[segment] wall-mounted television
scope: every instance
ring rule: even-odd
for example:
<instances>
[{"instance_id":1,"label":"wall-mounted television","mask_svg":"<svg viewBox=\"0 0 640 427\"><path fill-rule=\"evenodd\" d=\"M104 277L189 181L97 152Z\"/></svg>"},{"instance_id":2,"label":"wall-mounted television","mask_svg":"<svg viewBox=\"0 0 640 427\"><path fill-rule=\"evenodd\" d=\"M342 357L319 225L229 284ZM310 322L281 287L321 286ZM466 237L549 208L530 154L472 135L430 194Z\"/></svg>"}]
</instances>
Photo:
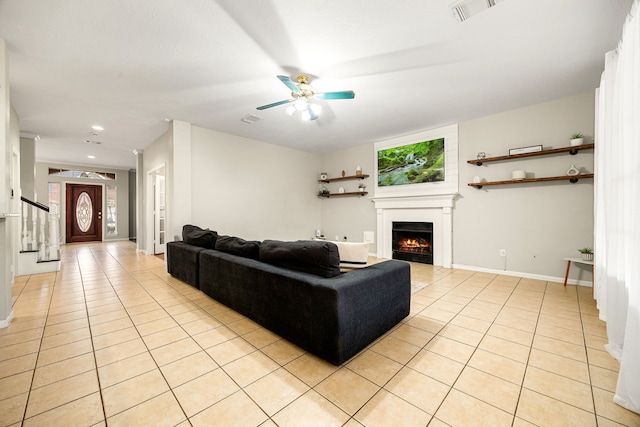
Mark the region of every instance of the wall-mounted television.
<instances>
[{"instance_id":1,"label":"wall-mounted television","mask_svg":"<svg viewBox=\"0 0 640 427\"><path fill-rule=\"evenodd\" d=\"M445 138L440 138L381 150L377 150L377 174L379 187L425 183L441 182L445 181Z\"/></svg>"}]
</instances>

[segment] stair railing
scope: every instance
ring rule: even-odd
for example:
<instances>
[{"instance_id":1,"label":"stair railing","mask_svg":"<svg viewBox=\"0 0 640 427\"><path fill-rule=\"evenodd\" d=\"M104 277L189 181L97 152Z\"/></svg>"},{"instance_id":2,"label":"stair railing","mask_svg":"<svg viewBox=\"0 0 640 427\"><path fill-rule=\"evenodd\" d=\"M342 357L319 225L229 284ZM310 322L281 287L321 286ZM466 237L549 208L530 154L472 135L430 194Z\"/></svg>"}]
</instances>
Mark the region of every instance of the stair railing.
<instances>
[{"instance_id":1,"label":"stair railing","mask_svg":"<svg viewBox=\"0 0 640 427\"><path fill-rule=\"evenodd\" d=\"M60 259L59 207L55 202L49 206L21 197L22 205L22 209L21 252L38 252L38 262L52 261Z\"/></svg>"}]
</instances>

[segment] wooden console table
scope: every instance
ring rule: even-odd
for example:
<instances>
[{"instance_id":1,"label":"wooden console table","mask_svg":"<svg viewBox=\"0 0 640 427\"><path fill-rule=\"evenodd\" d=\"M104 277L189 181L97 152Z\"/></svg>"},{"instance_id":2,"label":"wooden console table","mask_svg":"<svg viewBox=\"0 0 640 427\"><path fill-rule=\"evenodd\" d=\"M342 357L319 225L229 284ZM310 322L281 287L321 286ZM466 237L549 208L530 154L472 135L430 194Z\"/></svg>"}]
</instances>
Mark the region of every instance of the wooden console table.
<instances>
[{"instance_id":1,"label":"wooden console table","mask_svg":"<svg viewBox=\"0 0 640 427\"><path fill-rule=\"evenodd\" d=\"M564 282L564 286L566 286L571 265L572 262L578 263L580 264L591 265L592 279L592 292L594 292L595 285L594 274L594 260L589 261L574 257L566 257L563 259L567 261L567 267Z\"/></svg>"}]
</instances>

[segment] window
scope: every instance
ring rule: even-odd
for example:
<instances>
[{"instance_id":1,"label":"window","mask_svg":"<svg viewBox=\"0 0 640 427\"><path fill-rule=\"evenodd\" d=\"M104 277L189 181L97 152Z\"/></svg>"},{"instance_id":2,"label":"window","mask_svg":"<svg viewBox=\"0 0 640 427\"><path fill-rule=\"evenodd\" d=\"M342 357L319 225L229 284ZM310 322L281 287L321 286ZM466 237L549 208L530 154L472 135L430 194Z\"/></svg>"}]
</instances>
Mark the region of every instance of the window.
<instances>
[{"instance_id":1,"label":"window","mask_svg":"<svg viewBox=\"0 0 640 427\"><path fill-rule=\"evenodd\" d=\"M61 185L58 183L51 182L49 183L48 184L48 194L49 192L48 203L50 207L53 204L58 205L58 209L60 205L60 198L61 200L60 191ZM59 213L59 209L58 210Z\"/></svg>"},{"instance_id":2,"label":"window","mask_svg":"<svg viewBox=\"0 0 640 427\"><path fill-rule=\"evenodd\" d=\"M107 235L114 235L118 234L117 229L116 195L117 191L117 186L106 186L106 201Z\"/></svg>"},{"instance_id":3,"label":"window","mask_svg":"<svg viewBox=\"0 0 640 427\"><path fill-rule=\"evenodd\" d=\"M116 180L116 174L112 173L96 171L72 170L67 169L49 168L48 174L51 176L56 176L78 178L82 178L102 180Z\"/></svg>"}]
</instances>

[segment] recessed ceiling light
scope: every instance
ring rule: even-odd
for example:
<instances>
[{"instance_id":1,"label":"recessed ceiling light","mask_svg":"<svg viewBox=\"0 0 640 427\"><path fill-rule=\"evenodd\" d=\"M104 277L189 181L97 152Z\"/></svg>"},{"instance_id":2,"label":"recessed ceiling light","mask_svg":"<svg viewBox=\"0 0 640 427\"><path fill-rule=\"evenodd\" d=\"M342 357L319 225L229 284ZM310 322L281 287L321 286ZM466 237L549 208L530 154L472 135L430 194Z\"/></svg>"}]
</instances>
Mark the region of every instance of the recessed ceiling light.
<instances>
[{"instance_id":1,"label":"recessed ceiling light","mask_svg":"<svg viewBox=\"0 0 640 427\"><path fill-rule=\"evenodd\" d=\"M87 158L91 159L95 159L96 157L92 155L88 155Z\"/></svg>"},{"instance_id":2,"label":"recessed ceiling light","mask_svg":"<svg viewBox=\"0 0 640 427\"><path fill-rule=\"evenodd\" d=\"M92 125L92 129L96 131L103 131L104 129L103 127L98 125L94 125L93 127Z\"/></svg>"}]
</instances>

